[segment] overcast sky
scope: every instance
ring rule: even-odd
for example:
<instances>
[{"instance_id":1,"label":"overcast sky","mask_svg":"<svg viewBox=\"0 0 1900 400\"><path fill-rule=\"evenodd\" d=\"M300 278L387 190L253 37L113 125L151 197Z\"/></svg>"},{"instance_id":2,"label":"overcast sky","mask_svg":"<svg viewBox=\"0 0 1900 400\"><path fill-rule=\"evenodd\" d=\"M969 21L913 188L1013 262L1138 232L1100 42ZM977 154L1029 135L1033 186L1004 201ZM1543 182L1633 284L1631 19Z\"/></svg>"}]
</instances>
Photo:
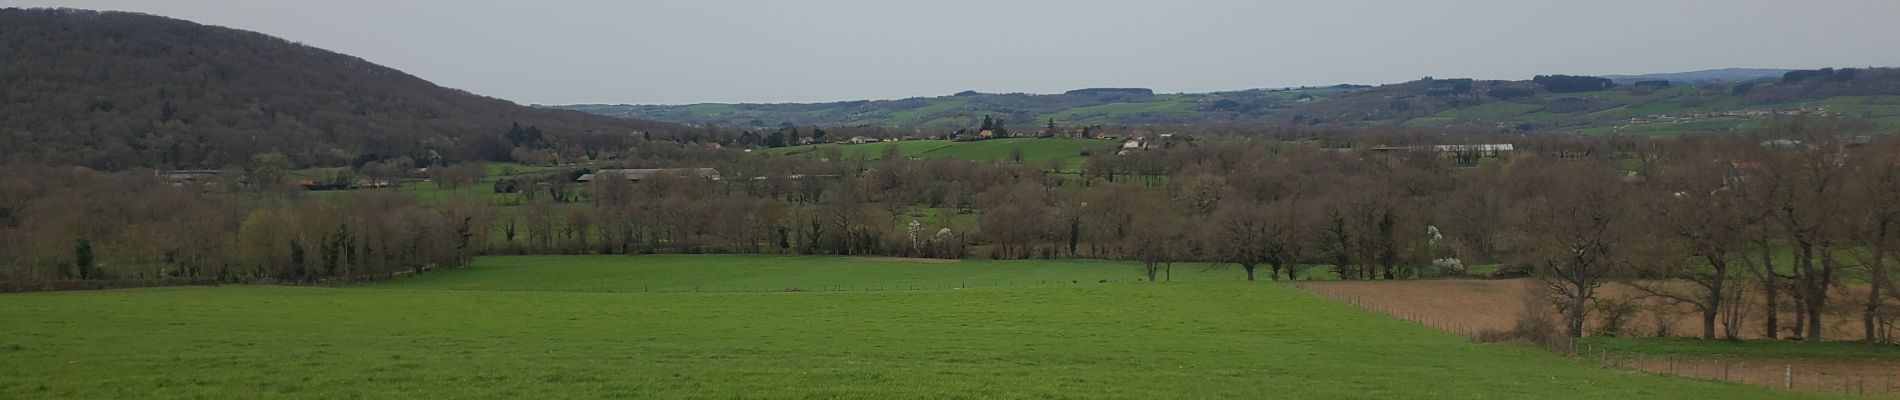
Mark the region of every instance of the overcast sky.
<instances>
[{"instance_id":1,"label":"overcast sky","mask_svg":"<svg viewBox=\"0 0 1900 400\"><path fill-rule=\"evenodd\" d=\"M1281 1L1277 0L957 0L953 1L589 0L509 1L453 0L98 0L42 1L0 0L0 5L137 11L264 33L360 57L449 86L526 104L612 103L803 102L944 95L963 90L1047 93L1087 87L1146 87L1169 93L1344 83L1391 83L1427 76L1525 80L1534 74L1625 74L1739 67L1900 66L1900 0L1444 0Z\"/></svg>"}]
</instances>

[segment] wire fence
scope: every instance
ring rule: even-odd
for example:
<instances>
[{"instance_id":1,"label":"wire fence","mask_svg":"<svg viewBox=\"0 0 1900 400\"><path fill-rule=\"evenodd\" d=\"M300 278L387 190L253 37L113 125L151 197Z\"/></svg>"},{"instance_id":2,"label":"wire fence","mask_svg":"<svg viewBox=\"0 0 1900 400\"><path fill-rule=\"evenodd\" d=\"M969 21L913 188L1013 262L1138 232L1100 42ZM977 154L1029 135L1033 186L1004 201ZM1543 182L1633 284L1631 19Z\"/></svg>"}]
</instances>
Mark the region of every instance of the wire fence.
<instances>
[{"instance_id":1,"label":"wire fence","mask_svg":"<svg viewBox=\"0 0 1900 400\"><path fill-rule=\"evenodd\" d=\"M1731 358L1714 358L1652 355L1641 353L1615 353L1586 345L1579 350L1579 357L1593 360L1606 367L1633 370L1672 376L1730 382L1798 391L1900 397L1900 370L1890 363L1849 360Z\"/></svg>"},{"instance_id":2,"label":"wire fence","mask_svg":"<svg viewBox=\"0 0 1900 400\"><path fill-rule=\"evenodd\" d=\"M1315 294L1383 314L1443 331L1454 333L1475 341L1490 341L1511 335L1507 330L1473 323L1468 319L1421 312L1365 299L1345 291L1334 290L1321 285L1309 285L1301 283L1297 287Z\"/></svg>"}]
</instances>

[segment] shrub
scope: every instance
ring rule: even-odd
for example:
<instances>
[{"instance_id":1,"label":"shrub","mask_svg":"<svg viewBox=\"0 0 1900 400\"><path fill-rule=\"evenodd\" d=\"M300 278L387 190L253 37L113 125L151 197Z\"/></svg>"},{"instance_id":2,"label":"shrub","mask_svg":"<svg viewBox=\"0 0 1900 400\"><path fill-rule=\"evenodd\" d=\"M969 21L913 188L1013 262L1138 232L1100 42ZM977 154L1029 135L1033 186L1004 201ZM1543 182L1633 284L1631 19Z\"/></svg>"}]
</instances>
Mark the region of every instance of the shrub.
<instances>
[{"instance_id":1,"label":"shrub","mask_svg":"<svg viewBox=\"0 0 1900 400\"><path fill-rule=\"evenodd\" d=\"M1534 265L1523 263L1517 264L1508 264L1500 266L1499 269L1492 274L1493 278L1503 279L1516 278L1523 278L1532 276L1535 269Z\"/></svg>"},{"instance_id":2,"label":"shrub","mask_svg":"<svg viewBox=\"0 0 1900 400\"><path fill-rule=\"evenodd\" d=\"M1628 328L1630 321L1641 308L1634 299L1608 299L1598 298L1594 303L1595 310L1599 315L1600 323L1592 335L1611 337L1623 336Z\"/></svg>"}]
</instances>

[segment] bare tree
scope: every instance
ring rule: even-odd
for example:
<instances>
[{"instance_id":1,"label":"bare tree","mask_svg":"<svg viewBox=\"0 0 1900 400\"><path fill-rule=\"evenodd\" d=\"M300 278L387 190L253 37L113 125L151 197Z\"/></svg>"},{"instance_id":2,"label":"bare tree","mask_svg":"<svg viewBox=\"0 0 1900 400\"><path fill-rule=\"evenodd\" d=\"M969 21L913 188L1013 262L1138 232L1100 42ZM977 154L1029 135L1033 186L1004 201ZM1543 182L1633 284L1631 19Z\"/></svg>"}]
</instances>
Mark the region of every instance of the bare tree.
<instances>
[{"instance_id":1,"label":"bare tree","mask_svg":"<svg viewBox=\"0 0 1900 400\"><path fill-rule=\"evenodd\" d=\"M1187 242L1186 237L1188 233L1182 223L1182 219L1156 212L1137 214L1131 234L1122 241L1120 248L1123 257L1142 263L1144 275L1153 283L1166 268L1171 281L1171 265L1185 258Z\"/></svg>"},{"instance_id":2,"label":"bare tree","mask_svg":"<svg viewBox=\"0 0 1900 400\"><path fill-rule=\"evenodd\" d=\"M1753 206L1764 212L1773 229L1794 251L1794 275L1801 314L1805 319L1797 323L1806 328L1802 335L1807 341L1820 341L1823 334L1822 317L1843 256L1839 252L1840 238L1845 227L1845 202L1841 201L1846 192L1847 170L1844 166L1840 133L1855 127L1835 118L1811 118L1805 115L1799 115L1767 129L1774 139L1763 141L1753 153L1758 164L1747 177L1742 192Z\"/></svg>"},{"instance_id":3,"label":"bare tree","mask_svg":"<svg viewBox=\"0 0 1900 400\"><path fill-rule=\"evenodd\" d=\"M1220 205L1213 215L1203 234L1207 236L1203 243L1211 247L1205 251L1217 265L1236 265L1243 269L1249 282L1254 280L1257 266L1271 261L1271 238L1276 227L1270 225L1270 217L1264 206L1248 201L1227 201ZM1273 278L1278 279L1277 269Z\"/></svg>"},{"instance_id":4,"label":"bare tree","mask_svg":"<svg viewBox=\"0 0 1900 400\"><path fill-rule=\"evenodd\" d=\"M1750 217L1751 210L1728 184L1727 176L1731 167L1727 161L1704 157L1684 156L1679 163L1658 171L1651 182L1655 189L1643 193L1649 200L1650 224L1667 239L1661 262L1650 263L1648 273L1629 281L1633 286L1656 296L1691 305L1700 313L1703 340L1715 340L1718 316L1732 291L1735 257L1746 257L1747 229L1754 222ZM1693 290L1685 291L1657 278L1686 280L1697 287Z\"/></svg>"},{"instance_id":5,"label":"bare tree","mask_svg":"<svg viewBox=\"0 0 1900 400\"><path fill-rule=\"evenodd\" d=\"M1519 184L1529 187L1548 187L1516 202L1510 221L1519 241L1517 258L1537 267L1537 276L1552 293L1554 303L1564 315L1566 333L1572 337L1581 337L1590 308L1589 304L1596 296L1597 290L1613 276L1614 271L1630 266L1630 248L1642 241L1636 228L1639 216L1634 211L1629 185L1621 180L1613 169L1603 163L1576 161L1536 166L1518 177ZM1544 185L1551 182L1562 182L1557 185Z\"/></svg>"},{"instance_id":6,"label":"bare tree","mask_svg":"<svg viewBox=\"0 0 1900 400\"><path fill-rule=\"evenodd\" d=\"M1857 262L1867 273L1869 280L1869 289L1862 308L1863 340L1872 344L1888 339L1881 328L1883 315L1882 310L1889 297L1900 302L1900 288L1896 287L1893 276L1894 247L1900 239L1900 203L1893 200L1900 197L1900 147L1890 144L1881 147L1868 149L1852 154L1853 169L1858 173L1850 188L1853 194L1848 200L1857 206L1862 214L1851 227L1852 237L1857 244L1851 252Z\"/></svg>"}]
</instances>

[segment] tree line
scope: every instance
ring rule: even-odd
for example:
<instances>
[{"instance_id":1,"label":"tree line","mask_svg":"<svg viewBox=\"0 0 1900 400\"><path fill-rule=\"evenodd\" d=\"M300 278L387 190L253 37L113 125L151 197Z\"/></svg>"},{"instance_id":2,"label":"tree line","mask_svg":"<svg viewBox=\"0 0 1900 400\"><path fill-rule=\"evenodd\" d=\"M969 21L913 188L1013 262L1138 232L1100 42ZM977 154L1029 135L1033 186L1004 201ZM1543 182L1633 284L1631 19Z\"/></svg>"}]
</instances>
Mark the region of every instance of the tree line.
<instances>
[{"instance_id":1,"label":"tree line","mask_svg":"<svg viewBox=\"0 0 1900 400\"><path fill-rule=\"evenodd\" d=\"M0 290L81 288L195 282L314 283L359 281L464 266L477 254L476 240L485 237L488 225L482 205L449 205L433 208L420 207L412 197L389 193L326 197L298 196L288 192L225 192L197 186L173 186L149 170L102 173L80 168L13 165L0 169L0 255Z\"/></svg>"},{"instance_id":2,"label":"tree line","mask_svg":"<svg viewBox=\"0 0 1900 400\"><path fill-rule=\"evenodd\" d=\"M424 208L394 193L316 197L267 188L207 189L159 184L146 172L97 173L78 168L8 167L0 189L0 255L9 280L205 277L226 280L325 281L458 267L477 254L771 253L961 258L1103 258L1135 261L1146 278L1165 281L1178 263L1233 268L1251 279L1409 279L1470 275L1477 266L1495 267L1497 276L1533 276L1548 289L1547 303L1562 313L1564 334L1579 336L1606 301L1599 289L1620 282L1700 312L1706 339L1733 333L1734 303L1757 298L1767 306L1764 333L1816 340L1843 332L1823 332L1822 315L1857 314L1869 340L1889 334L1894 318L1895 231L1900 210L1885 200L1900 194L1900 146L1865 136L1872 126L1846 118L1799 116L1747 134L1659 138L1335 127L1250 129L1205 127L1210 139L1123 155L1093 151L1080 171L1061 172L1011 161L910 160L888 148L884 157L847 156L835 150L796 155L761 155L674 142L653 142L594 168L713 167L722 172L720 181L689 174L655 174L637 182L611 178L573 183L574 172L558 171L518 185L547 195L521 196L520 206L465 201ZM1489 154L1444 151L1433 144L1512 143L1512 150Z\"/></svg>"}]
</instances>

